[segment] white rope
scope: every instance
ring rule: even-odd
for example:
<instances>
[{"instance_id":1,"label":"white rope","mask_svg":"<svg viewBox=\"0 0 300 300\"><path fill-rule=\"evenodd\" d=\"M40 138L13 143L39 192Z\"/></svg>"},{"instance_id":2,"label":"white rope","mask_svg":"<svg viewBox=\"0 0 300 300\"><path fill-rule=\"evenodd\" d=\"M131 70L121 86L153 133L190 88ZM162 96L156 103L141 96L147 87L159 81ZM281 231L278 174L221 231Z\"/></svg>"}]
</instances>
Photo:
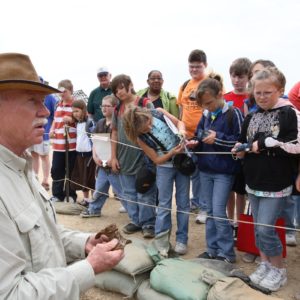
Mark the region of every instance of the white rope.
<instances>
[{"instance_id":1,"label":"white rope","mask_svg":"<svg viewBox=\"0 0 300 300\"><path fill-rule=\"evenodd\" d=\"M271 228L288 230L298 232L300 232L300 229L274 225L267 224L261 223L257 223L248 221L244 221L235 219L225 218L213 216L207 216L207 218L209 218L224 221L228 221L236 223L251 224L259 226L271 227ZM171 208L171 209L154 205L139 202L119 197L117 198L125 202L137 204L146 206L148 207L157 208L171 212L175 210ZM109 197L109 194L101 192L95 190L85 186L66 178L59 180L53 180L53 182L59 182L64 181L64 182L68 181L81 187L106 196ZM189 212L178 210L177 209L176 212L195 216L199 215L197 213Z\"/></svg>"}]
</instances>

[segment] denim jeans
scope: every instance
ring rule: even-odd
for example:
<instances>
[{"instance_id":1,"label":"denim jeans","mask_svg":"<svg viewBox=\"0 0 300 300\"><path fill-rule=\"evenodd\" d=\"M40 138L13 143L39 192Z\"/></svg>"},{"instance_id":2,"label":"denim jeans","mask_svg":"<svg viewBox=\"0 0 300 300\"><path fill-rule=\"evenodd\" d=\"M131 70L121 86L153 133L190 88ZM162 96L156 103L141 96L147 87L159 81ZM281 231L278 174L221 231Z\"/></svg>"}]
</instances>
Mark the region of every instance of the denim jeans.
<instances>
[{"instance_id":1,"label":"denim jeans","mask_svg":"<svg viewBox=\"0 0 300 300\"><path fill-rule=\"evenodd\" d=\"M95 191L93 194L93 199L94 201L89 204L89 208L88 209L90 213L97 213L101 212L102 208L105 203L106 199L108 198L108 194L110 185L111 185L115 193L117 194L118 198L122 198L122 191L119 177L120 176L113 173L109 170L106 170L102 168L99 168L96 179L95 187ZM120 199L123 205L124 205L121 199Z\"/></svg>"},{"instance_id":2,"label":"denim jeans","mask_svg":"<svg viewBox=\"0 0 300 300\"><path fill-rule=\"evenodd\" d=\"M234 175L212 173L200 171L200 175L202 194L203 198L206 200L208 217L206 221L206 232L207 252L214 256L221 256L233 261L235 260L234 244L234 240L231 226L227 218L226 207L229 195L234 179ZM217 217L226 219L227 220L222 220L211 218L209 217Z\"/></svg>"},{"instance_id":3,"label":"denim jeans","mask_svg":"<svg viewBox=\"0 0 300 300\"><path fill-rule=\"evenodd\" d=\"M284 209L285 203L289 197L276 198L262 197L258 197L254 195L249 193L248 196L251 206L253 218L255 223L259 223L263 224L274 225L279 217L281 216ZM278 235L274 227L269 227L265 226L255 225L255 240L257 248L261 251L267 256L271 257L281 255L283 249L282 244Z\"/></svg>"},{"instance_id":4,"label":"denim jeans","mask_svg":"<svg viewBox=\"0 0 300 300\"><path fill-rule=\"evenodd\" d=\"M292 196L293 199L295 203L295 223L298 229L300 226L300 196L298 195L294 195L296 196Z\"/></svg>"},{"instance_id":5,"label":"denim jeans","mask_svg":"<svg viewBox=\"0 0 300 300\"><path fill-rule=\"evenodd\" d=\"M281 216L284 218L285 222L285 227L289 228L293 228L289 230L286 230L286 233L290 233L295 234L296 232L292 229L295 229L295 223L294 225L295 218L296 206L295 201L293 198L293 196L289 196L285 202L284 208Z\"/></svg>"},{"instance_id":6,"label":"denim jeans","mask_svg":"<svg viewBox=\"0 0 300 300\"><path fill-rule=\"evenodd\" d=\"M175 183L176 193L175 195L177 210L176 216L177 222L176 241L187 245L188 237L189 214L190 208L189 197L190 181L190 177L185 175L184 175L174 168L170 167L157 166L157 185L159 192L158 196L159 202L156 221L155 226L155 233L156 235L160 233L171 229L172 225L171 218L171 214L173 190L174 181Z\"/></svg>"},{"instance_id":7,"label":"denim jeans","mask_svg":"<svg viewBox=\"0 0 300 300\"><path fill-rule=\"evenodd\" d=\"M120 174L119 176L122 188L123 198L127 203L125 207L126 207L129 217L132 223L143 228L154 228L155 222L155 208L157 189L156 184L151 188L144 194L137 193L135 186L136 179L136 175L128 175ZM150 204L152 206L146 206Z\"/></svg>"},{"instance_id":8,"label":"denim jeans","mask_svg":"<svg viewBox=\"0 0 300 300\"><path fill-rule=\"evenodd\" d=\"M206 202L204 198L202 197L201 193L200 174L199 168L197 167L195 171L191 176L190 178L192 185L192 196L190 201L191 203L191 207L199 208L204 211L206 211Z\"/></svg>"}]
</instances>

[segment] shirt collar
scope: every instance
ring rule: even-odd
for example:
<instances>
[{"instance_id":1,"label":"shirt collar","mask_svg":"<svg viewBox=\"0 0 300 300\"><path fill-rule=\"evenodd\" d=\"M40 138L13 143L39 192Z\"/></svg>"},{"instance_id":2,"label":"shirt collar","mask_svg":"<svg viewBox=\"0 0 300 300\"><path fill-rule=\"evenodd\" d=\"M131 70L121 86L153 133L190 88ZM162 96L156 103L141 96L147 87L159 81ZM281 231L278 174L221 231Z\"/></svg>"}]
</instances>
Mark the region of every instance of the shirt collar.
<instances>
[{"instance_id":1,"label":"shirt collar","mask_svg":"<svg viewBox=\"0 0 300 300\"><path fill-rule=\"evenodd\" d=\"M22 157L18 156L8 149L2 145L0 145L0 161L1 161L9 168L17 172L28 170L31 166L31 158L28 152L26 150L23 154Z\"/></svg>"}]
</instances>

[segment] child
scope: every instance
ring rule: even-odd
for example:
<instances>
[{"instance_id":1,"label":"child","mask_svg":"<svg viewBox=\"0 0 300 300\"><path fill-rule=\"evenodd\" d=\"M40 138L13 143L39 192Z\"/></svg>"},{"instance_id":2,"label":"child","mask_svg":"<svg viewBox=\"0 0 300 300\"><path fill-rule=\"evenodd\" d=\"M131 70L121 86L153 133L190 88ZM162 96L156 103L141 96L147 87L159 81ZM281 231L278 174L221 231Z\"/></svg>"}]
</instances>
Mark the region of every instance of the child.
<instances>
[{"instance_id":1,"label":"child","mask_svg":"<svg viewBox=\"0 0 300 300\"><path fill-rule=\"evenodd\" d=\"M234 248L234 242L232 233L232 229L226 215L226 206L236 172L238 171L239 165L230 155L210 154L198 155L198 165L200 172L201 195L206 201L207 206L206 235L207 251L198 256L202 258L215 258L227 262L234 263L236 259ZM210 75L210 78L206 79L200 83L196 93L196 100L198 105L205 109L196 131L198 141L194 142L194 146L198 144L197 151L206 152L228 152L238 139L243 119L240 110L230 106L223 100L223 87L220 76ZM203 130L206 136L202 136Z\"/></svg>"},{"instance_id":2,"label":"child","mask_svg":"<svg viewBox=\"0 0 300 300\"><path fill-rule=\"evenodd\" d=\"M260 252L261 262L255 272L250 275L251 281L259 285L272 291L276 291L287 282L286 270L283 265L282 252L282 245L274 227L276 221L283 211L285 204L292 192L293 184L294 171L297 166L295 158L289 153L287 148L274 147L267 142L271 139L283 142L289 142L297 139L298 130L297 125L297 116L295 110L288 101L280 98L284 91L285 83L285 77L277 68L269 68L261 71L254 75L251 81L251 84L256 103L259 107L257 111L247 116L243 125L240 139L232 151L234 153L237 146L241 143L249 143L251 152L240 152L236 154L239 158L244 157L244 171L246 183L246 188L251 206L253 217L255 223L266 224L271 226L265 226L255 225L255 235L256 245Z\"/></svg>"},{"instance_id":3,"label":"child","mask_svg":"<svg viewBox=\"0 0 300 300\"><path fill-rule=\"evenodd\" d=\"M74 119L72 118L73 88L73 83L67 79L59 82L58 87L61 92L61 100L58 102L54 116L54 120L49 133L50 138L52 138L52 142L53 154L51 171L52 183L52 201L64 201L66 194L64 187L64 181L66 174L66 151L68 150L69 179L71 177L76 157L76 129ZM75 203L77 195L73 189L70 189L70 195ZM66 128L68 131L68 135L65 135Z\"/></svg>"},{"instance_id":4,"label":"child","mask_svg":"<svg viewBox=\"0 0 300 300\"><path fill-rule=\"evenodd\" d=\"M95 191L93 195L93 199L89 205L87 210L81 213L81 217L85 218L92 217L97 217L101 216L101 211L104 204L108 196L109 189L110 185L114 188L113 189L118 197L121 197L122 193L118 174L113 173L108 160L105 167L103 164L103 162L96 152L95 144L93 147L93 158L97 166L96 175L96 182ZM101 110L104 117L98 121L95 128L94 133L111 133L111 125L112 115L114 107L118 104L118 100L112 95L106 95L102 100Z\"/></svg>"},{"instance_id":5,"label":"child","mask_svg":"<svg viewBox=\"0 0 300 300\"><path fill-rule=\"evenodd\" d=\"M247 58L239 58L234 60L231 65L229 69L230 77L232 85L234 89L223 96L226 101L231 103L234 106L240 109L243 114L244 106L244 101L248 96L248 92L247 87L249 79L249 74L251 65L251 61Z\"/></svg>"},{"instance_id":6,"label":"child","mask_svg":"<svg viewBox=\"0 0 300 300\"><path fill-rule=\"evenodd\" d=\"M206 78L207 58L206 53L202 50L196 49L191 51L188 58L188 66L191 79L187 80L180 88L177 100L177 102L180 111L180 115L179 119L182 120L186 128L187 139L193 138L198 123L202 116L203 111L201 107L199 107L195 101L195 93L200 82ZM197 168L195 172L191 177L192 187L191 209L198 212L198 216L196 218L196 223L205 223L206 219L206 207L205 198L200 202L200 178L199 171Z\"/></svg>"},{"instance_id":7,"label":"child","mask_svg":"<svg viewBox=\"0 0 300 300\"><path fill-rule=\"evenodd\" d=\"M184 124L172 115L163 109L159 108L156 110L149 110L138 107L133 107L126 112L123 118L124 129L129 139L133 142L138 144L149 158L157 165L157 181L159 206L158 208L155 226L155 236L172 228L171 218L171 214L170 210L172 205L173 186L175 182L176 192L176 203L177 207L180 212L177 212L177 227L175 252L181 255L185 254L187 251L189 212L190 207L189 202L189 184L190 180L189 176L184 175L173 166L171 161L174 155L183 151L183 145L180 138L172 132L164 118L166 116L178 129L181 136L185 137L185 129Z\"/></svg>"},{"instance_id":8,"label":"child","mask_svg":"<svg viewBox=\"0 0 300 300\"><path fill-rule=\"evenodd\" d=\"M75 190L82 190L84 198L82 202L79 202L86 207L90 201L89 198L89 189L94 189L95 185L95 164L92 157L92 144L89 133L93 131L93 124L92 120L88 120L86 103L82 100L75 100L72 104L72 111L73 117L76 121L76 129L77 133L76 146L76 156L75 165L72 174L71 181L72 179L71 187ZM77 185L76 183L81 184Z\"/></svg>"},{"instance_id":9,"label":"child","mask_svg":"<svg viewBox=\"0 0 300 300\"><path fill-rule=\"evenodd\" d=\"M113 172L119 172L120 180L124 199L129 199L126 208L131 222L123 228L124 233L131 234L142 230L144 238L154 238L155 211L154 207L156 200L156 187L154 184L147 192L142 194L137 192L135 185L137 173L143 164L143 154L140 149L136 149L137 145L130 142L126 136L123 126L123 115L130 105L140 105L150 108L154 108L149 99L136 96L130 76L122 74L113 78L111 86L114 95L119 99L120 103L114 111L112 122L111 164Z\"/></svg>"},{"instance_id":10,"label":"child","mask_svg":"<svg viewBox=\"0 0 300 300\"><path fill-rule=\"evenodd\" d=\"M257 60L251 64L249 72L249 80L258 72L262 70L267 67L275 67L275 65L272 61L263 59L259 59ZM245 118L249 113L255 112L257 109L257 107L254 96L250 93L248 99L245 99L244 104L244 114Z\"/></svg>"},{"instance_id":11,"label":"child","mask_svg":"<svg viewBox=\"0 0 300 300\"><path fill-rule=\"evenodd\" d=\"M249 74L251 65L251 61L247 58L239 58L234 60L229 69L230 76L232 85L234 89L230 92L223 95L224 99L229 103L232 103L233 106L239 108L243 114L244 103L245 99L249 97L247 88L249 79ZM241 169L241 172L237 173L235 177L234 183L230 195L227 206L227 213L230 220L234 219L235 205L236 207L236 211L237 221L240 217L240 214L244 213L245 207L245 194L246 196L245 186L244 175ZM234 227L235 231L235 238L237 235L237 231L238 223L231 222Z\"/></svg>"}]
</instances>

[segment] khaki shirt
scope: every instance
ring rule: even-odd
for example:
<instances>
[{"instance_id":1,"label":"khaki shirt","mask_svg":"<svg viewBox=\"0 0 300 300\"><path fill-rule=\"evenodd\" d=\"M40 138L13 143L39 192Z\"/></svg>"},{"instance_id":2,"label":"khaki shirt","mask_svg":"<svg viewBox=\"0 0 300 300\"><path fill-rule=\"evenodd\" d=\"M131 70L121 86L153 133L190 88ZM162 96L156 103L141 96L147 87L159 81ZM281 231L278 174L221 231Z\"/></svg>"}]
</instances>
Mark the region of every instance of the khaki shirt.
<instances>
[{"instance_id":1,"label":"khaki shirt","mask_svg":"<svg viewBox=\"0 0 300 300\"><path fill-rule=\"evenodd\" d=\"M19 299L24 300L69 299L74 300L79 298L80 292L86 290L94 285L95 277L92 267L85 259L84 246L90 234L70 231L56 224L56 216L48 194L37 181L32 171L31 159L26 153L23 158L17 156L6 148L0 145L0 299ZM68 266L66 264L78 260L78 261Z\"/></svg>"}]
</instances>

